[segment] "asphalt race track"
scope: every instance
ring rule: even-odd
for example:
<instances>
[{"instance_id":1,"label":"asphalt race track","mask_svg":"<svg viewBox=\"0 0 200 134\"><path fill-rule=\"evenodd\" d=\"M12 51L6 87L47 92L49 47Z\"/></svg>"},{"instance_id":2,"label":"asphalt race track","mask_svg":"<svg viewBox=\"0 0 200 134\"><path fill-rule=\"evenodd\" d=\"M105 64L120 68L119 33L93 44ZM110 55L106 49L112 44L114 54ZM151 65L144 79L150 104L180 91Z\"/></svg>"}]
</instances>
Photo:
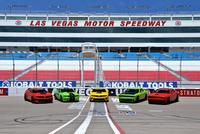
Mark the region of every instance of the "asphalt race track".
<instances>
[{"instance_id":1,"label":"asphalt race track","mask_svg":"<svg viewBox=\"0 0 200 134\"><path fill-rule=\"evenodd\" d=\"M141 102L132 104L133 103L119 103L116 97L110 97L110 100L107 104L102 102L89 102L86 96L81 96L80 102L76 103L65 103L54 100L54 102L50 104L34 104L24 101L23 97L15 96L11 96L7 97L0 97L0 134L74 134L81 134L85 132L87 134L115 134L113 133L139 134L199 134L200 130L200 107L199 109L200 99L197 97L181 97L179 103L173 103L168 105L150 104L146 101Z\"/></svg>"}]
</instances>

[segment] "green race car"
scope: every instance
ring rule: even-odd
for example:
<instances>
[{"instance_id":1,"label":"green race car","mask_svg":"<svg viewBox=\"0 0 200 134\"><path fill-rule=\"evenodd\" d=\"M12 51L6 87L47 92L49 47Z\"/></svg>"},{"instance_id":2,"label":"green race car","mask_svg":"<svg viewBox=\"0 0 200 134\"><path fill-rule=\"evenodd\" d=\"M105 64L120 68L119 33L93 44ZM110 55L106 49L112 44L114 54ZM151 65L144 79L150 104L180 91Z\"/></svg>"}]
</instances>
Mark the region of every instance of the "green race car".
<instances>
[{"instance_id":1,"label":"green race car","mask_svg":"<svg viewBox=\"0 0 200 134\"><path fill-rule=\"evenodd\" d=\"M120 102L139 102L141 100L146 100L147 98L147 92L148 94L147 90L146 90L142 88L129 88L127 89L122 93L118 95L119 101Z\"/></svg>"},{"instance_id":2,"label":"green race car","mask_svg":"<svg viewBox=\"0 0 200 134\"><path fill-rule=\"evenodd\" d=\"M71 88L57 88L59 89L54 89L54 95L55 99L60 101L63 102L79 102L80 95L73 89Z\"/></svg>"}]
</instances>

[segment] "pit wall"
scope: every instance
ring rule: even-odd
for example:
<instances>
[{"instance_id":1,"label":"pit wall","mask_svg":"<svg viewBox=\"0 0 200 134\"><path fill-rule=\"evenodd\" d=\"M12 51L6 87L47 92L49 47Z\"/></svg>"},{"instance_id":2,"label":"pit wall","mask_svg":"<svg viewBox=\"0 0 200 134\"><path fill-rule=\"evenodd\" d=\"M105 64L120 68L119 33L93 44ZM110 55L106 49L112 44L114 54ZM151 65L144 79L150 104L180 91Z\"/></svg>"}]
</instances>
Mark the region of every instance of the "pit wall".
<instances>
[{"instance_id":1,"label":"pit wall","mask_svg":"<svg viewBox=\"0 0 200 134\"><path fill-rule=\"evenodd\" d=\"M23 96L25 91L28 88L0 88L0 96ZM200 97L200 89L176 89L176 90L182 98L183 97ZM126 89L109 89L109 92L110 96L115 96L123 92ZM79 94L82 95L88 96L89 94L89 92L90 88L78 88L76 89ZM149 93L151 93L153 90L154 89L149 89ZM49 88L48 90L51 92L54 90Z\"/></svg>"}]
</instances>

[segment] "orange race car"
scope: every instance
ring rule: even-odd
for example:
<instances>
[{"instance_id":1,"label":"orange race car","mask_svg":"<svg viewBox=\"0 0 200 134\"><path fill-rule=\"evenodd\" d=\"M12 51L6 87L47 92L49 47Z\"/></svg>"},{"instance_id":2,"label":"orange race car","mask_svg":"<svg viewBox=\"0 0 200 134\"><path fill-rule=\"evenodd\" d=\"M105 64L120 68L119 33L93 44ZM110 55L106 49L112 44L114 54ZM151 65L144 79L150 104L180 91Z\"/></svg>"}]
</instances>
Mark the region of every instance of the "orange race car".
<instances>
[{"instance_id":1,"label":"orange race car","mask_svg":"<svg viewBox=\"0 0 200 134\"><path fill-rule=\"evenodd\" d=\"M24 99L25 101L29 101L33 103L38 102L47 102L52 103L53 101L53 97L51 93L46 90L42 88L29 88L25 91L24 95Z\"/></svg>"},{"instance_id":2,"label":"orange race car","mask_svg":"<svg viewBox=\"0 0 200 134\"><path fill-rule=\"evenodd\" d=\"M149 104L154 103L159 103L168 104L172 102L178 102L179 100L179 96L177 91L174 90L176 89L158 89L154 92L149 94L148 96L148 100Z\"/></svg>"}]
</instances>

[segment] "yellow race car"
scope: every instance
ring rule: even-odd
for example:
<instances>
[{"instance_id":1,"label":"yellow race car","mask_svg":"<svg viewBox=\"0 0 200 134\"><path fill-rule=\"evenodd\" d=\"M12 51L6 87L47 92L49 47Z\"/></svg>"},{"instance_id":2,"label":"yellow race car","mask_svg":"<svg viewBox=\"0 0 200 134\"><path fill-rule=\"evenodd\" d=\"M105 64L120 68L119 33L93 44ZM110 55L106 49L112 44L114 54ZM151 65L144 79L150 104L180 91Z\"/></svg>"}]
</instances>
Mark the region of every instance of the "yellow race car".
<instances>
[{"instance_id":1,"label":"yellow race car","mask_svg":"<svg viewBox=\"0 0 200 134\"><path fill-rule=\"evenodd\" d=\"M103 101L108 102L109 100L109 94L108 89L104 88L92 88L90 91L90 97L89 95L90 99L90 102L97 101Z\"/></svg>"}]
</instances>

